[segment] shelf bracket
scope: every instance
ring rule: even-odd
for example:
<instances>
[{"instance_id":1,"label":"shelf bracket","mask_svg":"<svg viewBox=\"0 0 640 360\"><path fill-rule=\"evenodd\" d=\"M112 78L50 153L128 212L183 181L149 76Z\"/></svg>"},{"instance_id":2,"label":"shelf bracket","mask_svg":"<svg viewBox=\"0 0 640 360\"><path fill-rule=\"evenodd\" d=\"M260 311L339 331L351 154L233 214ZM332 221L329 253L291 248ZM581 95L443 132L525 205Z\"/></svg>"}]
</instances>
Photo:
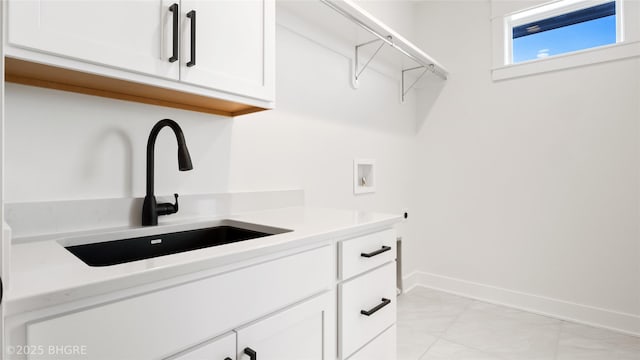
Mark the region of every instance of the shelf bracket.
<instances>
[{"instance_id":1,"label":"shelf bracket","mask_svg":"<svg viewBox=\"0 0 640 360\"><path fill-rule=\"evenodd\" d=\"M402 70L401 75L402 80L402 85L401 103L405 103L405 96L428 71L435 73L435 68L434 64L431 64L427 66L419 66ZM405 73L420 69L424 69L420 75L405 89Z\"/></svg>"},{"instance_id":2,"label":"shelf bracket","mask_svg":"<svg viewBox=\"0 0 640 360\"><path fill-rule=\"evenodd\" d=\"M355 46L355 54L354 67L353 71L354 75L352 79L354 88L358 88L358 81L361 75L375 57L386 43L386 42L381 39L375 39ZM375 51L364 64L360 69L360 48L372 44L377 43L381 42ZM392 37L388 37L390 41Z\"/></svg>"}]
</instances>

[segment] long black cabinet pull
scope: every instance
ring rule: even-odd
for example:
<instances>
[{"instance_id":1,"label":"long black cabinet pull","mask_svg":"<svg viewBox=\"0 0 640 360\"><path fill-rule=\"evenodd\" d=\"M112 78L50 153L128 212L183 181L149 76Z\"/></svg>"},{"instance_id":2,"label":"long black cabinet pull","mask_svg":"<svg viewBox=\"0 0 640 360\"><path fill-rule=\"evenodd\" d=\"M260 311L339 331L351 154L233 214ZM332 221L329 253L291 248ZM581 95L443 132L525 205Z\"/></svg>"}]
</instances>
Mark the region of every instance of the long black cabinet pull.
<instances>
[{"instance_id":1,"label":"long black cabinet pull","mask_svg":"<svg viewBox=\"0 0 640 360\"><path fill-rule=\"evenodd\" d=\"M169 62L173 63L178 60L178 51L179 53L178 44L178 34L179 28L178 30L179 11L178 4L174 3L169 7L169 11L173 12L173 24L172 45L172 49L173 55L169 58Z\"/></svg>"},{"instance_id":2,"label":"long black cabinet pull","mask_svg":"<svg viewBox=\"0 0 640 360\"><path fill-rule=\"evenodd\" d=\"M254 350L248 347L244 349L244 354L248 355L250 359L251 360L257 360L257 352Z\"/></svg>"},{"instance_id":3,"label":"long black cabinet pull","mask_svg":"<svg viewBox=\"0 0 640 360\"><path fill-rule=\"evenodd\" d=\"M361 257L369 258L383 253L392 249L388 246L382 246L382 248L378 250L368 253L361 253Z\"/></svg>"},{"instance_id":4,"label":"long black cabinet pull","mask_svg":"<svg viewBox=\"0 0 640 360\"><path fill-rule=\"evenodd\" d=\"M190 37L191 35L190 44L190 60L187 64L187 67L191 67L196 65L196 11L191 9L186 16L191 20L190 29Z\"/></svg>"},{"instance_id":5,"label":"long black cabinet pull","mask_svg":"<svg viewBox=\"0 0 640 360\"><path fill-rule=\"evenodd\" d=\"M382 298L381 301L382 301L381 304L380 304L369 310L361 310L361 314L366 316L370 316L391 303L391 301L390 299Z\"/></svg>"}]
</instances>

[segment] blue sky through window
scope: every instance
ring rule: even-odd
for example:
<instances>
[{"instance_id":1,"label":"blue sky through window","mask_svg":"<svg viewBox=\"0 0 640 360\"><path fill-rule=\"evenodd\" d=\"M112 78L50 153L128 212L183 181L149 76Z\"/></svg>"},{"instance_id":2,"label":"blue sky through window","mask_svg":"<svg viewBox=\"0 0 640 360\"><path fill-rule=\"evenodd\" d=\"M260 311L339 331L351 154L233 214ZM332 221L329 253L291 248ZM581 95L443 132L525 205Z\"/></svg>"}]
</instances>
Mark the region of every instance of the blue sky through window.
<instances>
[{"instance_id":1,"label":"blue sky through window","mask_svg":"<svg viewBox=\"0 0 640 360\"><path fill-rule=\"evenodd\" d=\"M560 54L615 43L616 41L616 15L612 15L604 17L554 29L519 37L513 40L513 63L516 63Z\"/></svg>"}]
</instances>

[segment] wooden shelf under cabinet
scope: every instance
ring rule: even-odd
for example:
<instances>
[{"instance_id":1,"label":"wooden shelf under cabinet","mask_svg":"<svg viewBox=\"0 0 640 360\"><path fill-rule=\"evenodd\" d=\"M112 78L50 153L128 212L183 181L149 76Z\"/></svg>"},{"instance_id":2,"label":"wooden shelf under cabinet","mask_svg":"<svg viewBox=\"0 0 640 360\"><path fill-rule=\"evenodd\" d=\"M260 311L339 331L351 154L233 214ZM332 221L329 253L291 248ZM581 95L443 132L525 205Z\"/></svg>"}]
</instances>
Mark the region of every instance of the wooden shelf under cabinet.
<instances>
[{"instance_id":1,"label":"wooden shelf under cabinet","mask_svg":"<svg viewBox=\"0 0 640 360\"><path fill-rule=\"evenodd\" d=\"M266 109L245 104L197 95L170 89L163 88L112 78L52 66L6 57L5 62L5 81L14 83L60 90L142 103L162 106L231 117L261 111Z\"/></svg>"}]
</instances>

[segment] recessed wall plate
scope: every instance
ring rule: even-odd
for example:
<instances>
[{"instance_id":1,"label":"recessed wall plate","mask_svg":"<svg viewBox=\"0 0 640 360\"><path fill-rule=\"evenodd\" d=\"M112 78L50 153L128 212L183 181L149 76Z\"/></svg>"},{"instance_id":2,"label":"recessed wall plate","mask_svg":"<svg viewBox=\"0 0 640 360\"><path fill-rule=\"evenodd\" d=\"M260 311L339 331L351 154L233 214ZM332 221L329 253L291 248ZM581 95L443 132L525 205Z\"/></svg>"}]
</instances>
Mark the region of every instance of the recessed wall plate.
<instances>
[{"instance_id":1,"label":"recessed wall plate","mask_svg":"<svg viewBox=\"0 0 640 360\"><path fill-rule=\"evenodd\" d=\"M373 193L376 189L375 164L375 160L371 159L354 159L354 194Z\"/></svg>"}]
</instances>

